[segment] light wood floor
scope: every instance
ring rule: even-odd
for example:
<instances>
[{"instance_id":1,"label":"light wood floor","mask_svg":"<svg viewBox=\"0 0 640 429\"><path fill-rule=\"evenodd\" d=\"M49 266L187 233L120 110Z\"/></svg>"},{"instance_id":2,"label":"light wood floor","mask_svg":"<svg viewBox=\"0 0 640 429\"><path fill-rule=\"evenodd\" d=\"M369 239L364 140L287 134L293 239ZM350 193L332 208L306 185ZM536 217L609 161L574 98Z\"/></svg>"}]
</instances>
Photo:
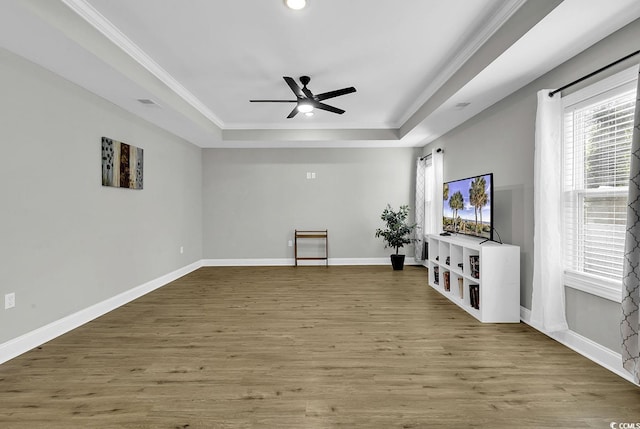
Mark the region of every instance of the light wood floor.
<instances>
[{"instance_id":1,"label":"light wood floor","mask_svg":"<svg viewBox=\"0 0 640 429\"><path fill-rule=\"evenodd\" d=\"M240 268L204 268L49 343L0 366L0 428L520 428L609 428L610 422L640 422L640 389L523 324L487 325L479 323L426 286L426 271L420 267L407 267L400 273L388 267L244 267Z\"/></svg>"}]
</instances>

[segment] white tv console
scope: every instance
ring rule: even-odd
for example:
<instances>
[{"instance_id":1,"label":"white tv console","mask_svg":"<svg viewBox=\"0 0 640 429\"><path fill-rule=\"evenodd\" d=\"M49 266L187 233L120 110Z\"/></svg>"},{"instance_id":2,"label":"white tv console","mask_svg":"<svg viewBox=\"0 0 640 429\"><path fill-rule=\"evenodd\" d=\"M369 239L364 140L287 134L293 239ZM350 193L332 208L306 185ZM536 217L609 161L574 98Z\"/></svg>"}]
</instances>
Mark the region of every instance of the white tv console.
<instances>
[{"instance_id":1,"label":"white tv console","mask_svg":"<svg viewBox=\"0 0 640 429\"><path fill-rule=\"evenodd\" d=\"M480 245L482 239L454 234L450 236L431 235L427 236L428 244L428 284L436 290L480 321L491 323L520 323L520 247L488 241ZM472 271L472 260L476 261L477 273ZM449 287L446 288L445 277L449 277Z\"/></svg>"}]
</instances>

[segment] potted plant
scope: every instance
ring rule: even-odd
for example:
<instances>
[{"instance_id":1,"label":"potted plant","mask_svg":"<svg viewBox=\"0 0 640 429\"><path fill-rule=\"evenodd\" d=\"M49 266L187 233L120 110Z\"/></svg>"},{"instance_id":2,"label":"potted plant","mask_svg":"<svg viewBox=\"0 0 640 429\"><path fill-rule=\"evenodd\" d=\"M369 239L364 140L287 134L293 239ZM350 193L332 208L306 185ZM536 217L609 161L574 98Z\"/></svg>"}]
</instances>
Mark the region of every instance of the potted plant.
<instances>
[{"instance_id":1,"label":"potted plant","mask_svg":"<svg viewBox=\"0 0 640 429\"><path fill-rule=\"evenodd\" d=\"M416 224L408 225L407 220L409 213L409 205L401 205L398 211L394 211L389 204L382 213L381 219L386 222L386 229L377 228L375 237L383 237L385 244L385 248L390 247L395 248L396 253L390 255L392 265L394 270L402 270L404 265L405 255L399 253L399 249L405 245L411 243L416 240L409 237L415 228Z\"/></svg>"}]
</instances>

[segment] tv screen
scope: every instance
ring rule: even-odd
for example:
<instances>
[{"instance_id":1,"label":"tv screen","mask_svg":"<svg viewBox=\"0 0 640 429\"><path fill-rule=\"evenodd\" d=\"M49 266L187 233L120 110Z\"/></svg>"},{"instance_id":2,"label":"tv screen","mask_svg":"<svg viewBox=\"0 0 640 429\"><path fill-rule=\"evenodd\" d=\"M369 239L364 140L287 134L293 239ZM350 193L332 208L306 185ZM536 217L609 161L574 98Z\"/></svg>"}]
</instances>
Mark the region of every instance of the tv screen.
<instances>
[{"instance_id":1,"label":"tv screen","mask_svg":"<svg viewBox=\"0 0 640 429\"><path fill-rule=\"evenodd\" d=\"M443 231L462 234L485 238L491 240L493 239L493 173L443 183Z\"/></svg>"}]
</instances>

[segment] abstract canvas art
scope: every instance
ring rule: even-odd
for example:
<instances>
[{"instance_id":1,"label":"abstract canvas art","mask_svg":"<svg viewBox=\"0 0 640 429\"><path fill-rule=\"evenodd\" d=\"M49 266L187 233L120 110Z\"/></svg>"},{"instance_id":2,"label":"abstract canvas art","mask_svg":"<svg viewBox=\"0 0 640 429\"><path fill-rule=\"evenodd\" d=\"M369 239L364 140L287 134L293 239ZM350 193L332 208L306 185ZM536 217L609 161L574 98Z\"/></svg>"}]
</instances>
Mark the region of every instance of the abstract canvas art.
<instances>
[{"instance_id":1,"label":"abstract canvas art","mask_svg":"<svg viewBox=\"0 0 640 429\"><path fill-rule=\"evenodd\" d=\"M136 189L143 189L143 149L121 142L106 137L102 137L102 185L105 186Z\"/></svg>"}]
</instances>

